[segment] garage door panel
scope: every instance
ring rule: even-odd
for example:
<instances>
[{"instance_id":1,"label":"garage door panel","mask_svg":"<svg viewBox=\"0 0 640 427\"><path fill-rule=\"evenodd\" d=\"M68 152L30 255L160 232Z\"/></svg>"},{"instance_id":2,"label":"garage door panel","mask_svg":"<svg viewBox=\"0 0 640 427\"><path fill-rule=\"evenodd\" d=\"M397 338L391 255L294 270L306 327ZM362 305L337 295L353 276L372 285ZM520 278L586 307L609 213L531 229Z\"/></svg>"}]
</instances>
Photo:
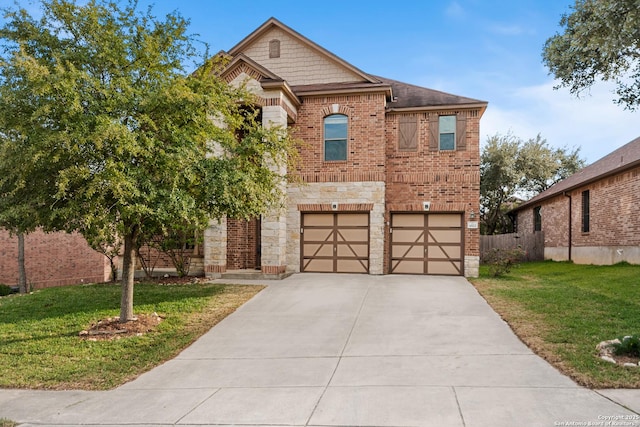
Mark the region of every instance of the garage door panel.
<instances>
[{"instance_id":1,"label":"garage door panel","mask_svg":"<svg viewBox=\"0 0 640 427\"><path fill-rule=\"evenodd\" d=\"M461 275L461 262L436 261L430 261L428 264L428 274L453 275Z\"/></svg>"},{"instance_id":2,"label":"garage door panel","mask_svg":"<svg viewBox=\"0 0 640 427\"><path fill-rule=\"evenodd\" d=\"M392 218L392 227L424 227L424 214L394 214Z\"/></svg>"},{"instance_id":3,"label":"garage door panel","mask_svg":"<svg viewBox=\"0 0 640 427\"><path fill-rule=\"evenodd\" d=\"M461 253L461 248L458 246L432 246L427 249L427 255L429 259L460 259L462 254Z\"/></svg>"},{"instance_id":4,"label":"garage door panel","mask_svg":"<svg viewBox=\"0 0 640 427\"><path fill-rule=\"evenodd\" d=\"M339 272L350 273L368 273L368 261L364 260L345 260L337 259L337 269Z\"/></svg>"},{"instance_id":5,"label":"garage door panel","mask_svg":"<svg viewBox=\"0 0 640 427\"><path fill-rule=\"evenodd\" d=\"M320 226L333 227L333 220L332 216L324 214L315 214L312 213L308 214L304 214L303 219L303 226Z\"/></svg>"},{"instance_id":6,"label":"garage door panel","mask_svg":"<svg viewBox=\"0 0 640 427\"><path fill-rule=\"evenodd\" d=\"M392 273L417 274L424 274L424 261L420 260L420 261L403 260L399 261L392 261Z\"/></svg>"},{"instance_id":7,"label":"garage door panel","mask_svg":"<svg viewBox=\"0 0 640 427\"><path fill-rule=\"evenodd\" d=\"M338 241L347 241L364 242L368 242L368 235L369 229L341 229L336 233L338 233L337 238Z\"/></svg>"},{"instance_id":8,"label":"garage door panel","mask_svg":"<svg viewBox=\"0 0 640 427\"><path fill-rule=\"evenodd\" d=\"M337 223L338 227L349 226L355 226L368 227L369 223L369 214L337 214Z\"/></svg>"},{"instance_id":9,"label":"garage door panel","mask_svg":"<svg viewBox=\"0 0 640 427\"><path fill-rule=\"evenodd\" d=\"M461 240L461 234L460 230L435 230L431 229L429 232L428 242L433 243L454 243L459 244Z\"/></svg>"},{"instance_id":10,"label":"garage door panel","mask_svg":"<svg viewBox=\"0 0 640 427\"><path fill-rule=\"evenodd\" d=\"M419 274L462 275L463 271L463 216L457 213L453 214L429 213L391 213L390 273Z\"/></svg>"},{"instance_id":11,"label":"garage door panel","mask_svg":"<svg viewBox=\"0 0 640 427\"><path fill-rule=\"evenodd\" d=\"M309 259L304 261L304 271L311 272L333 272L333 259Z\"/></svg>"},{"instance_id":12,"label":"garage door panel","mask_svg":"<svg viewBox=\"0 0 640 427\"><path fill-rule=\"evenodd\" d=\"M326 244L305 244L303 248L304 253L305 257L320 256L333 256L333 246Z\"/></svg>"},{"instance_id":13,"label":"garage door panel","mask_svg":"<svg viewBox=\"0 0 640 427\"><path fill-rule=\"evenodd\" d=\"M407 230L395 228L392 234L392 242L405 243L424 242L424 230L414 230L416 229Z\"/></svg>"},{"instance_id":14,"label":"garage door panel","mask_svg":"<svg viewBox=\"0 0 640 427\"><path fill-rule=\"evenodd\" d=\"M404 257L414 258L416 257L420 258L424 256L424 249L423 245L401 245L393 245L391 249L392 255L393 258Z\"/></svg>"},{"instance_id":15,"label":"garage door panel","mask_svg":"<svg viewBox=\"0 0 640 427\"><path fill-rule=\"evenodd\" d=\"M338 244L336 253L338 257L349 257L368 258L368 245L364 244Z\"/></svg>"},{"instance_id":16,"label":"garage door panel","mask_svg":"<svg viewBox=\"0 0 640 427\"><path fill-rule=\"evenodd\" d=\"M333 239L333 230L321 229L304 229L303 237L306 242L310 241L319 242L329 241Z\"/></svg>"},{"instance_id":17,"label":"garage door panel","mask_svg":"<svg viewBox=\"0 0 640 427\"><path fill-rule=\"evenodd\" d=\"M432 215L427 215L427 221L428 227L461 227L462 223L461 215L457 214L436 214Z\"/></svg>"}]
</instances>

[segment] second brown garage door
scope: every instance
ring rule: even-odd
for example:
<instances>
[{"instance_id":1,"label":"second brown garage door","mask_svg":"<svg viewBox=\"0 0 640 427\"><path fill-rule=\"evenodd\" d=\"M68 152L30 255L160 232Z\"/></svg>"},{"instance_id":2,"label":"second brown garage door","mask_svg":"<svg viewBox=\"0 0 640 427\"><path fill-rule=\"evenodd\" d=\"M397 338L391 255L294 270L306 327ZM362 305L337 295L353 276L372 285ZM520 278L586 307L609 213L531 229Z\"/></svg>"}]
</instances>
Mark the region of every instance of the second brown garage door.
<instances>
[{"instance_id":1,"label":"second brown garage door","mask_svg":"<svg viewBox=\"0 0 640 427\"><path fill-rule=\"evenodd\" d=\"M391 246L390 273L453 275L463 275L463 231L461 214L411 213L393 213L391 217Z\"/></svg>"},{"instance_id":2,"label":"second brown garage door","mask_svg":"<svg viewBox=\"0 0 640 427\"><path fill-rule=\"evenodd\" d=\"M301 242L301 272L369 273L369 213L339 213L302 213Z\"/></svg>"}]
</instances>

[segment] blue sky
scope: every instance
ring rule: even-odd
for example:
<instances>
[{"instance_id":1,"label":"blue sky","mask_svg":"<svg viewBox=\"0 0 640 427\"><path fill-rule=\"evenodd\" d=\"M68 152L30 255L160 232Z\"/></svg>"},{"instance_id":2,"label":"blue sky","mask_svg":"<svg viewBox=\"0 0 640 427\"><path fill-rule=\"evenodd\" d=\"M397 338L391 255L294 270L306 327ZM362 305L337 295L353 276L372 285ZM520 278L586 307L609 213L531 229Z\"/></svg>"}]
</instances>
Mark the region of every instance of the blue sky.
<instances>
[{"instance_id":1,"label":"blue sky","mask_svg":"<svg viewBox=\"0 0 640 427\"><path fill-rule=\"evenodd\" d=\"M573 0L496 0L348 1L329 0L305 2L298 1L196 0L140 0L140 5L154 4L154 13L161 15L176 10L191 21L191 30L210 45L211 51L228 50L272 16L365 72L490 102L481 124L481 143L490 135L510 132L524 139L533 138L539 133L554 147L580 147L582 156L590 163L640 135L640 111L632 113L613 103L612 85L604 83L594 86L590 94L577 99L565 90L553 90L554 82L540 59L545 39L560 31L559 22L562 14L570 11Z\"/></svg>"}]
</instances>

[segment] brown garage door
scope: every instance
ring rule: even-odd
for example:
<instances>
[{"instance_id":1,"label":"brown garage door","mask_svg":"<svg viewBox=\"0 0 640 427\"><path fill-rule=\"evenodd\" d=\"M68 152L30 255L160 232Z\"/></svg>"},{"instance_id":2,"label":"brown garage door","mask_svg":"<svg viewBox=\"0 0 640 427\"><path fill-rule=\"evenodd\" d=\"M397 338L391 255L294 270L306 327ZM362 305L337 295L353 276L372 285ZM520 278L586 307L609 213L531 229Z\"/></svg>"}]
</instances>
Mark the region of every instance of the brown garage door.
<instances>
[{"instance_id":1,"label":"brown garage door","mask_svg":"<svg viewBox=\"0 0 640 427\"><path fill-rule=\"evenodd\" d=\"M391 217L391 251L390 273L418 274L457 275L463 275L463 238L462 215L458 214L393 213Z\"/></svg>"},{"instance_id":2,"label":"brown garage door","mask_svg":"<svg viewBox=\"0 0 640 427\"><path fill-rule=\"evenodd\" d=\"M301 240L301 271L309 272L369 273L369 213L302 213Z\"/></svg>"}]
</instances>

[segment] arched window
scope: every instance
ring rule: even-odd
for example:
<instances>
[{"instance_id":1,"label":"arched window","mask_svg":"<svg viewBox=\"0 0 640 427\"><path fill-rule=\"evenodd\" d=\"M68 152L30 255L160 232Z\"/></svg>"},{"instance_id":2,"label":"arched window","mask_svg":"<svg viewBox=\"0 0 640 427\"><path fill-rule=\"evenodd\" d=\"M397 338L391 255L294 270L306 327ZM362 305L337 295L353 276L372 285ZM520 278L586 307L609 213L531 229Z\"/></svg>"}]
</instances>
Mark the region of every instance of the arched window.
<instances>
[{"instance_id":1,"label":"arched window","mask_svg":"<svg viewBox=\"0 0 640 427\"><path fill-rule=\"evenodd\" d=\"M324 161L343 161L347 160L347 152L348 118L346 115L338 114L328 116L324 118Z\"/></svg>"}]
</instances>

